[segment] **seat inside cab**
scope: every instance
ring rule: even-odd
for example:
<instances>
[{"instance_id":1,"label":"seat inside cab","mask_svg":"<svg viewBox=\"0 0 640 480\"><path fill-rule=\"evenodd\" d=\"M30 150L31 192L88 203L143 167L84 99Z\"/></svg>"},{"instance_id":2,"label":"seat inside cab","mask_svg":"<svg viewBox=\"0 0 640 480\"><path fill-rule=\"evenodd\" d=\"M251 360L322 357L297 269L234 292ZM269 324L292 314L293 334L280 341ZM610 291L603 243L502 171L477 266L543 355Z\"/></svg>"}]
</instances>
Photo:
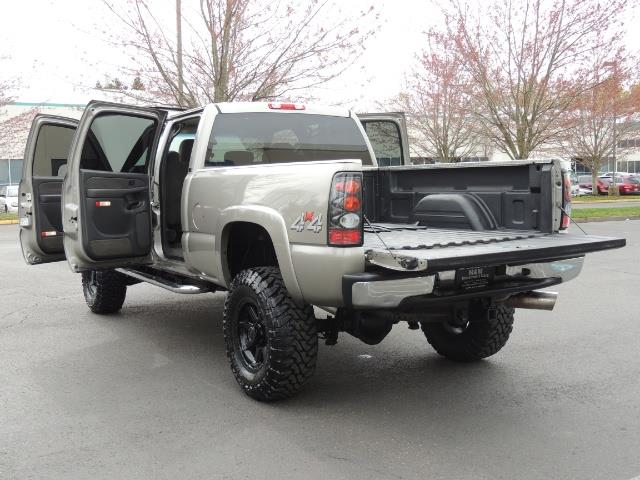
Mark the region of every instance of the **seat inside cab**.
<instances>
[{"instance_id":1,"label":"seat inside cab","mask_svg":"<svg viewBox=\"0 0 640 480\"><path fill-rule=\"evenodd\" d=\"M164 153L160 167L160 190L162 237L163 248L166 256L173 258L182 259L182 253L181 243L182 237L181 199L184 181L187 175L196 132L200 117L194 117L175 123L171 129L168 149Z\"/></svg>"}]
</instances>

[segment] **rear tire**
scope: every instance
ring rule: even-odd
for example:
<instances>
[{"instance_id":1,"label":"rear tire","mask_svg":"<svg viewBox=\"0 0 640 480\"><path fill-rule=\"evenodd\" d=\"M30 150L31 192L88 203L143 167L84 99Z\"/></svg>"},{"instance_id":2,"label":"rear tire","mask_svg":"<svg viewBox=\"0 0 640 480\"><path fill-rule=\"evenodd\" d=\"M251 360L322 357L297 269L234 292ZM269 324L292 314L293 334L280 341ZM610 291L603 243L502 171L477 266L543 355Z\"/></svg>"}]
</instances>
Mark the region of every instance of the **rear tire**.
<instances>
[{"instance_id":1,"label":"rear tire","mask_svg":"<svg viewBox=\"0 0 640 480\"><path fill-rule=\"evenodd\" d=\"M461 362L474 362L493 355L502 349L506 343L513 328L514 314L514 309L503 305L494 306L492 312L478 304L471 304L469 315L469 322L462 331L457 331L449 326L441 323L422 323L421 327L429 343L439 354L451 360Z\"/></svg>"},{"instance_id":2,"label":"rear tire","mask_svg":"<svg viewBox=\"0 0 640 480\"><path fill-rule=\"evenodd\" d=\"M93 313L100 314L109 314L114 313L120 310L125 300L127 287L127 278L123 275L113 270L94 270L82 272L82 285L85 299L89 308Z\"/></svg>"},{"instance_id":3,"label":"rear tire","mask_svg":"<svg viewBox=\"0 0 640 480\"><path fill-rule=\"evenodd\" d=\"M295 395L311 377L315 370L318 347L316 320L311 306L298 307L288 294L278 268L274 267L258 267L241 271L234 277L225 302L223 328L227 355L233 375L245 393L255 399L262 401L280 400Z\"/></svg>"}]
</instances>

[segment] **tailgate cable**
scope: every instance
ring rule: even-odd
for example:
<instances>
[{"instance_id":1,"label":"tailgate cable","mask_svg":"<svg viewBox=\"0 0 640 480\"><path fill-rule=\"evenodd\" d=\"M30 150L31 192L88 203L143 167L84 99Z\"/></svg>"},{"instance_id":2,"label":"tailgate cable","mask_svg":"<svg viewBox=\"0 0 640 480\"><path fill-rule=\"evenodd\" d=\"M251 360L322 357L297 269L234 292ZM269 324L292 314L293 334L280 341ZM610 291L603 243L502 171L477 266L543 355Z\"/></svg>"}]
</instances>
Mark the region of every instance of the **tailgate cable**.
<instances>
[{"instance_id":1,"label":"tailgate cable","mask_svg":"<svg viewBox=\"0 0 640 480\"><path fill-rule=\"evenodd\" d=\"M378 230L369 220L366 215L362 215L366 223L372 230L375 235L398 265L404 270L408 269L407 268L402 261L398 259L391 249L382 238L378 232Z\"/></svg>"},{"instance_id":2,"label":"tailgate cable","mask_svg":"<svg viewBox=\"0 0 640 480\"><path fill-rule=\"evenodd\" d=\"M570 220L574 224L581 230L583 234L588 235L576 221L568 214L564 208L564 207L561 206L560 208L561 210Z\"/></svg>"}]
</instances>

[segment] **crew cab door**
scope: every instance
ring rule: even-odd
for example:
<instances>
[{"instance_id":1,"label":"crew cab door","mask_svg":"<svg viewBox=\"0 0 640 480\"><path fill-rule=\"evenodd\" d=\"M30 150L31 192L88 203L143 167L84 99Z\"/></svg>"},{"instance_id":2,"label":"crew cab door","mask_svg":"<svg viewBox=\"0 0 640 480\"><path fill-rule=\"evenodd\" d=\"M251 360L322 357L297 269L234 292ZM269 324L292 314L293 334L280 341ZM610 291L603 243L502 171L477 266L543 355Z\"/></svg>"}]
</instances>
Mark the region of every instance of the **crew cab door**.
<instances>
[{"instance_id":1,"label":"crew cab door","mask_svg":"<svg viewBox=\"0 0 640 480\"><path fill-rule=\"evenodd\" d=\"M149 263L151 250L150 167L156 151L159 136L167 112L151 108L145 108L94 101L89 103L80 121L70 152L68 172L63 185L62 194L63 208L64 248L67 260L74 271Z\"/></svg>"},{"instance_id":2,"label":"crew cab door","mask_svg":"<svg viewBox=\"0 0 640 480\"><path fill-rule=\"evenodd\" d=\"M67 160L70 148L78 123L76 119L47 115L37 115L33 121L27 142L23 164L23 171L18 194L18 209L20 228L19 234L23 255L27 263L32 264L46 263L64 260L63 235L61 200L62 183L67 170Z\"/></svg>"},{"instance_id":3,"label":"crew cab door","mask_svg":"<svg viewBox=\"0 0 640 480\"><path fill-rule=\"evenodd\" d=\"M411 164L405 117L404 113L365 113L357 115L368 137L374 151L379 166L407 165Z\"/></svg>"}]
</instances>

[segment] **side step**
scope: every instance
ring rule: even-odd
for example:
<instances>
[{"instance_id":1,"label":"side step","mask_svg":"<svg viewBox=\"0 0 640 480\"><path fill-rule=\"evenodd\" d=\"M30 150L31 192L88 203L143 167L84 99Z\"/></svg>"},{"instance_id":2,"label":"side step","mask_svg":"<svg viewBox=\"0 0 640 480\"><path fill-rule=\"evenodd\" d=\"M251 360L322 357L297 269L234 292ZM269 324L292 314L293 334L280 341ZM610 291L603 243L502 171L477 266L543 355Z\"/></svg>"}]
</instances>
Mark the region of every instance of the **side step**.
<instances>
[{"instance_id":1,"label":"side step","mask_svg":"<svg viewBox=\"0 0 640 480\"><path fill-rule=\"evenodd\" d=\"M175 280L181 277L173 274L172 279L160 276L149 272L145 272L138 270L119 268L115 271L117 271L123 274L144 282L149 283L176 293L183 294L195 294L206 293L215 291L215 288L204 283L195 284L191 283L182 283ZM192 280L185 277L184 281L190 281Z\"/></svg>"}]
</instances>

